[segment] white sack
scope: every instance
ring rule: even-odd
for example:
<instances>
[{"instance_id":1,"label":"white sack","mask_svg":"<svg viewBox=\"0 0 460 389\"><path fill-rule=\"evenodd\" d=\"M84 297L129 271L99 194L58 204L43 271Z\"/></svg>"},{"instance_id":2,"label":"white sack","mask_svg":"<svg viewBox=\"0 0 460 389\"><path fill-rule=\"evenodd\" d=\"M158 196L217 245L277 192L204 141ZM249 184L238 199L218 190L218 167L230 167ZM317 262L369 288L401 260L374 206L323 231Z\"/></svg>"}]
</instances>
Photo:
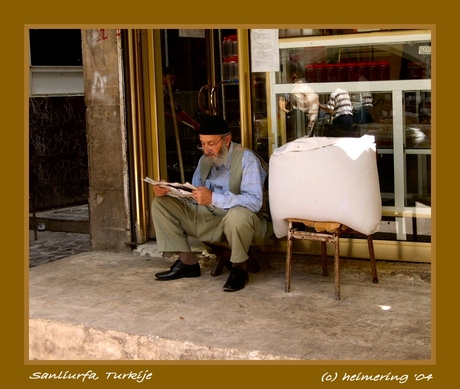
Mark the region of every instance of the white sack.
<instances>
[{"instance_id":1,"label":"white sack","mask_svg":"<svg viewBox=\"0 0 460 389\"><path fill-rule=\"evenodd\" d=\"M350 138L304 137L288 143L276 149L270 158L269 165L269 192L270 208L275 236L279 238L287 235L288 223L285 218L300 218L315 221L339 222L361 233L368 235L378 231L381 217L381 199L377 168L375 140L374 136L365 135L360 138Z\"/></svg>"}]
</instances>

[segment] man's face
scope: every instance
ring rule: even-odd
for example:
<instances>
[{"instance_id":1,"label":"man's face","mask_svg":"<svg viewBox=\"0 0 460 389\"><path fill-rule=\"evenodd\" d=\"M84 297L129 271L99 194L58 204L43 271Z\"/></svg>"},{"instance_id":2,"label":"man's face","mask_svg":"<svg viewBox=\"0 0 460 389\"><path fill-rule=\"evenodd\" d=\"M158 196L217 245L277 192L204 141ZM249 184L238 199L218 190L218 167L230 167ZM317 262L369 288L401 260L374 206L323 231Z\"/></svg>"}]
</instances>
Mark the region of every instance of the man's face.
<instances>
[{"instance_id":1,"label":"man's face","mask_svg":"<svg viewBox=\"0 0 460 389\"><path fill-rule=\"evenodd\" d=\"M213 165L218 166L222 165L227 155L231 140L231 136L228 134L224 135L200 135L201 147L205 156Z\"/></svg>"}]
</instances>

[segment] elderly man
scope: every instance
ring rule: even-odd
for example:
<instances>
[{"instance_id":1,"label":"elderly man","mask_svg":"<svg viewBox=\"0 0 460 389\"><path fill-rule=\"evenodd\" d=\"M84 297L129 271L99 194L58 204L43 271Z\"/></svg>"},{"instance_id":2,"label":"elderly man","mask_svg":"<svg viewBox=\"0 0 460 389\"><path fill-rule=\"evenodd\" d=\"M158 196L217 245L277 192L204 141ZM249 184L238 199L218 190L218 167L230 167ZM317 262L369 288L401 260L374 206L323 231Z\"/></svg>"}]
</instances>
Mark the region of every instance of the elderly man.
<instances>
[{"instance_id":1,"label":"elderly man","mask_svg":"<svg viewBox=\"0 0 460 389\"><path fill-rule=\"evenodd\" d=\"M313 136L314 134L315 126L318 120L319 106L320 108L319 98L318 94L315 93L313 89L299 81L297 81L288 96L280 96L278 104L281 110L288 114L289 108L298 109L308 114L307 132L306 136Z\"/></svg>"},{"instance_id":2,"label":"elderly man","mask_svg":"<svg viewBox=\"0 0 460 389\"><path fill-rule=\"evenodd\" d=\"M272 233L271 226L263 213L264 183L267 173L266 166L254 152L233 142L227 122L219 116L208 116L201 123L199 134L202 149L204 154L200 159L191 183L197 188L192 192L196 204L167 196L168 189L158 186L154 186L155 197L152 203L151 211L157 237L159 251L179 253L179 258L169 270L154 274L158 280L173 280L186 277L197 277L201 275L200 265L191 251L188 241L188 235L205 242L214 243L226 240L230 245L232 267L227 281L223 287L224 291L236 291L244 288L249 279L247 269L248 253L250 246L262 244Z\"/></svg>"}]
</instances>

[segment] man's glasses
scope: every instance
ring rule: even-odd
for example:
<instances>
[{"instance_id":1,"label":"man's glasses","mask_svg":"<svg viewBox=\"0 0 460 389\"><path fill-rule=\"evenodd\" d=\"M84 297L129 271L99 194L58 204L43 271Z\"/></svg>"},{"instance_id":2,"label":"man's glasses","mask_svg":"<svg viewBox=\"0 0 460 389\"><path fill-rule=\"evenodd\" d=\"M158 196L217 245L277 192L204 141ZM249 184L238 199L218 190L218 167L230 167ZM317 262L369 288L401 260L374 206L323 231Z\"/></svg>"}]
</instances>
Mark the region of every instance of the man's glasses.
<instances>
[{"instance_id":1,"label":"man's glasses","mask_svg":"<svg viewBox=\"0 0 460 389\"><path fill-rule=\"evenodd\" d=\"M197 149L203 151L208 148L213 149L227 136L230 134L225 134L215 143L211 142L207 144L206 145L202 143L197 146Z\"/></svg>"}]
</instances>

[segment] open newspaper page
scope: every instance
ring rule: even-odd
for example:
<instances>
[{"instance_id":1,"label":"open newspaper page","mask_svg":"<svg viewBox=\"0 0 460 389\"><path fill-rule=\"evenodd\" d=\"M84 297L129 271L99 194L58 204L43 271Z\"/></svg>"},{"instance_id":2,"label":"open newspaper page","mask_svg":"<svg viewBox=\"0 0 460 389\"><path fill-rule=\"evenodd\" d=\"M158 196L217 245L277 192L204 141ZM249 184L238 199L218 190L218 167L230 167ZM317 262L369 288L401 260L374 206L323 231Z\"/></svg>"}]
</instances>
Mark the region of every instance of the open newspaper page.
<instances>
[{"instance_id":1,"label":"open newspaper page","mask_svg":"<svg viewBox=\"0 0 460 389\"><path fill-rule=\"evenodd\" d=\"M156 181L148 177L147 177L142 180L152 185L157 185L169 189L168 196L174 197L189 202L196 204L196 201L192 195L192 191L197 188L196 187L187 182L183 184L181 183L172 183L164 181Z\"/></svg>"}]
</instances>

